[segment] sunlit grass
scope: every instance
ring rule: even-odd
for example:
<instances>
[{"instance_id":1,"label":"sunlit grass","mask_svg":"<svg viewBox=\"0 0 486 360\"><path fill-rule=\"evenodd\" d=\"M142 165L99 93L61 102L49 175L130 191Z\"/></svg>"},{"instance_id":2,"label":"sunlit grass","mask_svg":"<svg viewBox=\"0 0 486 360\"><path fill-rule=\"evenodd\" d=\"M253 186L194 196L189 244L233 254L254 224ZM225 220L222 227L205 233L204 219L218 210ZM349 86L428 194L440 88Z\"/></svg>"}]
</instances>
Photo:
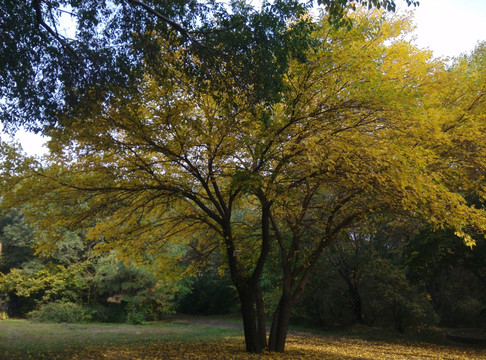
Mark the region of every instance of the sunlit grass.
<instances>
[{"instance_id":1,"label":"sunlit grass","mask_svg":"<svg viewBox=\"0 0 486 360\"><path fill-rule=\"evenodd\" d=\"M172 359L318 359L328 360L389 359L417 360L421 359L440 360L465 360L486 359L486 348L477 346L473 347L445 341L435 344L418 340L408 340L401 338L393 340L391 336L385 336L386 340L374 340L356 335L319 335L307 333L293 333L289 336L285 354L264 353L259 355L249 354L244 351L244 340L240 330L221 326L216 322L211 324L180 320L136 326L120 324L41 324L20 320L0 321L0 359L10 360L31 359L71 359L88 360L149 359L153 360Z\"/></svg>"}]
</instances>

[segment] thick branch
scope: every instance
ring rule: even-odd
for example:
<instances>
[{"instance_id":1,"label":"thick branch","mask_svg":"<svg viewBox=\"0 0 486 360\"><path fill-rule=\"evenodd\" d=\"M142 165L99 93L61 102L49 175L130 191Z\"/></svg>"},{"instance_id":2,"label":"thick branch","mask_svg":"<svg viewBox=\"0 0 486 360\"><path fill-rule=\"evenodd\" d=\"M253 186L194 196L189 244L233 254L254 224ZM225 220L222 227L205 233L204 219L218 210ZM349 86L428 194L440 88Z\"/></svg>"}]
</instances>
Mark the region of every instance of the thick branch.
<instances>
[{"instance_id":1,"label":"thick branch","mask_svg":"<svg viewBox=\"0 0 486 360\"><path fill-rule=\"evenodd\" d=\"M67 51L67 52L81 64L84 64L82 60L71 46L54 30L45 22L42 15L41 2L43 0L33 0L32 5L35 10L36 14L36 18L39 25L49 32Z\"/></svg>"},{"instance_id":2,"label":"thick branch","mask_svg":"<svg viewBox=\"0 0 486 360\"><path fill-rule=\"evenodd\" d=\"M281 255L283 267L287 266L287 249L284 240L283 235L280 230L274 216L272 212L270 212L270 218L272 226L273 229L278 243L281 250Z\"/></svg>"},{"instance_id":3,"label":"thick branch","mask_svg":"<svg viewBox=\"0 0 486 360\"><path fill-rule=\"evenodd\" d=\"M130 5L135 6L141 7L151 14L155 16L170 26L188 40L197 45L203 48L209 48L201 43L190 34L188 30L176 22L168 18L156 10L144 3L140 1L136 0L127 0Z\"/></svg>"},{"instance_id":4,"label":"thick branch","mask_svg":"<svg viewBox=\"0 0 486 360\"><path fill-rule=\"evenodd\" d=\"M251 281L254 286L258 285L258 282L260 278L268 255L270 250L270 211L271 203L264 198L263 193L259 196L262 207L261 217L262 235L262 239L260 255L259 257L251 278Z\"/></svg>"}]
</instances>

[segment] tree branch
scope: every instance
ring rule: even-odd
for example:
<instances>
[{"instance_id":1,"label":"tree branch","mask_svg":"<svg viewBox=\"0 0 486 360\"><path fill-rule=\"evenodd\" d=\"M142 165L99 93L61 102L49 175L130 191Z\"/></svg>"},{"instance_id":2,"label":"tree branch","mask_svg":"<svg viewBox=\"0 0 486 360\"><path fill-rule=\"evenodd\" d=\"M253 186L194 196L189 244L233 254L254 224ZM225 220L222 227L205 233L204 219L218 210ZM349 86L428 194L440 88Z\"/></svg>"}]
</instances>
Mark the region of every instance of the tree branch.
<instances>
[{"instance_id":1,"label":"tree branch","mask_svg":"<svg viewBox=\"0 0 486 360\"><path fill-rule=\"evenodd\" d=\"M84 65L83 61L76 52L61 36L44 21L41 6L41 0L33 0L32 5L35 10L36 14L36 18L39 26L40 25L46 30L65 48L67 52L81 64Z\"/></svg>"},{"instance_id":2,"label":"tree branch","mask_svg":"<svg viewBox=\"0 0 486 360\"><path fill-rule=\"evenodd\" d=\"M126 0L129 4L135 7L136 6L140 7L144 9L149 13L155 16L170 26L188 40L193 43L203 48L209 48L201 43L190 34L188 30L176 22L168 18L159 12L148 5L140 1L136 0Z\"/></svg>"}]
</instances>

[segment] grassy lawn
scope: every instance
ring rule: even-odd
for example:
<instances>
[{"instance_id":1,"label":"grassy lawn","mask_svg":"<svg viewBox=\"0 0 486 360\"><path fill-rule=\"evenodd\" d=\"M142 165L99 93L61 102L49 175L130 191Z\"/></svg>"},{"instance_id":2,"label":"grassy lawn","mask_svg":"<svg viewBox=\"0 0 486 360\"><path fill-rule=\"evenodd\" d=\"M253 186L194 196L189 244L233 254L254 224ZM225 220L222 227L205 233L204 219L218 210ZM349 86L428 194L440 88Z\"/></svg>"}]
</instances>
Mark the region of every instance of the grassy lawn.
<instances>
[{"instance_id":1,"label":"grassy lawn","mask_svg":"<svg viewBox=\"0 0 486 360\"><path fill-rule=\"evenodd\" d=\"M367 359L371 360L386 359L424 359L433 360L486 359L486 347L457 344L441 339L433 342L414 337L398 337L382 332L318 334L303 332L293 332L289 337L286 354L276 354L266 353L258 355L244 353L244 340L240 329L226 326L220 320L206 319L195 321L191 319L175 319L169 321L137 326L121 324L42 324L21 320L10 320L0 321L0 359L5 360L40 359L104 359L108 360L139 359L155 360L164 359L299 359L348 360Z\"/></svg>"}]
</instances>

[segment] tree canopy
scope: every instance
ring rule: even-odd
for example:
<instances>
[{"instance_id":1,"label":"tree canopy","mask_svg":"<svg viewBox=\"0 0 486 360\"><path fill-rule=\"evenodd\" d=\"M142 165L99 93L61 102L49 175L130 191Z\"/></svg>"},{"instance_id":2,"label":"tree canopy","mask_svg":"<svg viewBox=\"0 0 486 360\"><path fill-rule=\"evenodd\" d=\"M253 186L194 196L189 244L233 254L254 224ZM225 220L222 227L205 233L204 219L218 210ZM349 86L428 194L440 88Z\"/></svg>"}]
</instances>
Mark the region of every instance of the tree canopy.
<instances>
[{"instance_id":1,"label":"tree canopy","mask_svg":"<svg viewBox=\"0 0 486 360\"><path fill-rule=\"evenodd\" d=\"M202 253L219 252L237 290L241 302L247 351L260 352L267 344L263 299L259 283L267 260L278 258L280 299L274 314L268 346L271 351L283 351L291 308L301 294L313 268L325 247L350 228L366 227L384 212L421 220L436 229L450 228L472 246L470 231L485 232L486 224L485 212L466 202L464 189L483 197L485 165L481 150L484 146L484 116L482 47L451 69L403 40L411 24L407 17L391 18L382 12L357 12L352 29L333 28L324 17L308 35L313 42L300 57L286 58L276 98L254 97L259 84L242 80L234 71L218 71L216 78L187 70L206 67L206 56L179 42L175 47L163 33L151 37L157 39L157 68L153 67L154 58L143 56L138 77L130 78L130 85L112 83L106 96L98 96L98 88L83 89L83 97L91 99L56 115L59 126L50 128L50 154L43 164L23 164L33 170L16 177L14 149L4 147L11 176L4 176L4 194L6 204L25 201L32 205L29 212L46 235L38 251L49 250L59 231L83 229L90 240L102 239L104 248L120 248L131 261L144 261L149 255L174 257L173 245L195 249ZM227 58L221 70L241 68L240 57ZM299 33L299 20L285 27L285 34Z\"/></svg>"},{"instance_id":2,"label":"tree canopy","mask_svg":"<svg viewBox=\"0 0 486 360\"><path fill-rule=\"evenodd\" d=\"M170 1L150 0L145 1L125 0L95 1L90 0L24 1L5 0L0 5L0 10L3 15L0 21L0 67L0 121L10 132L21 126L38 132L46 126L60 126L57 114L69 112L76 117L79 105L101 98L108 101L118 87L128 88L150 68L151 73L165 76L159 70L160 53L184 44L190 49L183 64L187 72L205 79L211 79L211 84L216 85L221 72L231 72L236 81L234 85L256 101L275 102L281 89L283 76L287 69L290 57L299 55L310 45L309 33L313 27L304 14L313 1L302 2L297 0L264 1L258 9L245 1L226 2L187 0ZM395 0L327 0L318 2L331 14L330 19L337 27L350 23L344 18L345 9L360 4L370 7L383 7L389 10L395 10ZM198 63L192 62L191 55L198 57ZM418 5L416 1L406 0L407 4Z\"/></svg>"}]
</instances>

